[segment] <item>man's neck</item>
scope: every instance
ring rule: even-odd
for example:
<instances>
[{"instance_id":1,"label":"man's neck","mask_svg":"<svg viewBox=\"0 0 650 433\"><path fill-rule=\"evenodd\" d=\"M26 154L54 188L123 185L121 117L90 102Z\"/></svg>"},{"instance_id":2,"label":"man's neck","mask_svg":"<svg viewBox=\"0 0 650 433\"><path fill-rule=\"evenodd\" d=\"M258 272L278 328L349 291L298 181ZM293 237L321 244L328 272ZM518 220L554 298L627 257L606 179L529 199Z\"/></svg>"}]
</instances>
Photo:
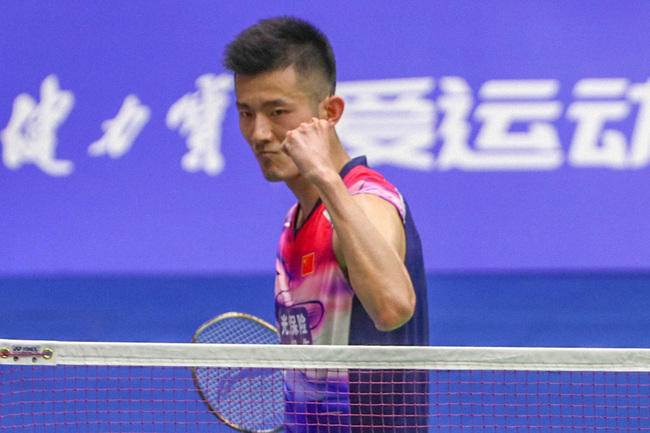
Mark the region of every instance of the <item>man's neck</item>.
<instances>
[{"instance_id":1,"label":"man's neck","mask_svg":"<svg viewBox=\"0 0 650 433\"><path fill-rule=\"evenodd\" d=\"M301 227L307 217L311 212L320 198L318 190L314 185L307 181L301 176L297 178L286 182L287 185L297 199L299 204L297 220L297 226Z\"/></svg>"}]
</instances>

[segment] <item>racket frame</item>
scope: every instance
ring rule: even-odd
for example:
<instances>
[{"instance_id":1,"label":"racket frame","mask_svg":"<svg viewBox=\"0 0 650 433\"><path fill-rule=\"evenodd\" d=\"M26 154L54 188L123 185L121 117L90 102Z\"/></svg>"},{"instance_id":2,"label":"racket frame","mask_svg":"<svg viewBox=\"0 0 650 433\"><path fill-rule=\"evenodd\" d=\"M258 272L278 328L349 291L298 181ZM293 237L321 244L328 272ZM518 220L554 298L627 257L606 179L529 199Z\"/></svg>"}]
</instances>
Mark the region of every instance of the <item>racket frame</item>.
<instances>
[{"instance_id":1,"label":"racket frame","mask_svg":"<svg viewBox=\"0 0 650 433\"><path fill-rule=\"evenodd\" d=\"M230 427L244 433L276 433L285 429L282 425L271 429L250 429L239 425L229 420L218 411L216 409L204 393L200 385L200 380L196 372L195 367L191 367L192 378L196 388L203 401L211 412L221 421ZM277 334L277 329L272 325L260 318L249 314L238 312L228 312L219 315L207 321L197 329L190 343L197 343L198 339L205 329L220 321L231 319L243 319L251 321Z\"/></svg>"}]
</instances>

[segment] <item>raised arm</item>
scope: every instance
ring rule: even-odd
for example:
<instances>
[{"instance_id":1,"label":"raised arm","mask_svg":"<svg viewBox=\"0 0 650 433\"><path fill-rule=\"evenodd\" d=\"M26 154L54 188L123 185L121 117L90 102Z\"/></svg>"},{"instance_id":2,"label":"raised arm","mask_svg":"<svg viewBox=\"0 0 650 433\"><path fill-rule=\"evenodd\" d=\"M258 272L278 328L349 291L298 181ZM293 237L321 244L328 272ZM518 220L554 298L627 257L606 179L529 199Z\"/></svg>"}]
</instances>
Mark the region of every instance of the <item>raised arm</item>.
<instances>
[{"instance_id":1,"label":"raised arm","mask_svg":"<svg viewBox=\"0 0 650 433\"><path fill-rule=\"evenodd\" d=\"M404 264L405 247L405 235L401 218L393 205L381 198L370 194L351 195L330 158L327 147L331 127L326 120L313 119L310 123L302 123L298 129L286 133L285 150L292 158L305 178L315 187L331 218L334 229L333 245L338 260L357 296L379 330L388 331L398 328L408 321L414 312L416 299L411 280Z\"/></svg>"}]
</instances>

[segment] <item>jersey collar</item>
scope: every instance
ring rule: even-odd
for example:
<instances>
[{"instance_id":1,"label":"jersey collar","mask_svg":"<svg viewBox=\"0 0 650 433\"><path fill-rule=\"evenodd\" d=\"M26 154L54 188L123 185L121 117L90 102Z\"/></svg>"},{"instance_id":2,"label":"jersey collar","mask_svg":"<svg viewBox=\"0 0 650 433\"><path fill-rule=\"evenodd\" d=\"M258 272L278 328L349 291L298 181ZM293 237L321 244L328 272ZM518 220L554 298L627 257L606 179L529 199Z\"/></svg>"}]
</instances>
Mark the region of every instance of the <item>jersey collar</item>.
<instances>
[{"instance_id":1,"label":"jersey collar","mask_svg":"<svg viewBox=\"0 0 650 433\"><path fill-rule=\"evenodd\" d=\"M367 167L367 160L366 156L359 156L352 159L346 163L340 172L341 179L342 178L343 178L353 169L358 166L362 166Z\"/></svg>"},{"instance_id":2,"label":"jersey collar","mask_svg":"<svg viewBox=\"0 0 650 433\"><path fill-rule=\"evenodd\" d=\"M341 178L345 178L345 177L350 171L356 167L361 166L367 167L367 160L366 156L359 156L352 159L346 163L339 173ZM312 215L318 207L322 204L322 200L319 198L310 212L308 216L304 219L303 226L310 219ZM293 223L294 237L301 228L297 228L298 206L293 217Z\"/></svg>"}]
</instances>

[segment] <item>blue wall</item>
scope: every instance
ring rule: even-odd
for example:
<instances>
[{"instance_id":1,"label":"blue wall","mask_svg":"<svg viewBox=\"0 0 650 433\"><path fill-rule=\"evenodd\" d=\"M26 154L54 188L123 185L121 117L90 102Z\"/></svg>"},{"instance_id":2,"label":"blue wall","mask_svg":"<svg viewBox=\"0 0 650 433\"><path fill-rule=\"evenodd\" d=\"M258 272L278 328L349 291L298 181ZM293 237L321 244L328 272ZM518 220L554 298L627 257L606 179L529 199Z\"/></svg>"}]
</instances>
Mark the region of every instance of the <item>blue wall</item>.
<instances>
[{"instance_id":1,"label":"blue wall","mask_svg":"<svg viewBox=\"0 0 650 433\"><path fill-rule=\"evenodd\" d=\"M367 154L369 162L397 186L409 202L419 227L429 273L587 272L650 272L650 191L647 180L650 167L650 56L646 55L650 42L650 3L640 0L575 2L447 1L413 1L406 6L390 0L312 2L251 0L247 2L201 0L180 3L172 0L95 2L23 0L0 5L0 276L116 274L232 275L268 272L284 213L294 200L284 186L266 182L239 131L231 75L220 66L223 49L239 31L261 18L290 14L311 20L329 36L338 58L338 91L347 104L337 132L350 155Z\"/></svg>"},{"instance_id":2,"label":"blue wall","mask_svg":"<svg viewBox=\"0 0 650 433\"><path fill-rule=\"evenodd\" d=\"M650 275L603 274L538 275L534 274L504 275L429 275L431 330L431 345L607 347L649 347L650 313ZM219 313L242 310L273 322L272 301L273 274L256 276L186 277L57 277L0 279L0 289L4 295L1 310L4 317L0 322L0 338L105 341L188 342L199 325Z\"/></svg>"}]
</instances>

